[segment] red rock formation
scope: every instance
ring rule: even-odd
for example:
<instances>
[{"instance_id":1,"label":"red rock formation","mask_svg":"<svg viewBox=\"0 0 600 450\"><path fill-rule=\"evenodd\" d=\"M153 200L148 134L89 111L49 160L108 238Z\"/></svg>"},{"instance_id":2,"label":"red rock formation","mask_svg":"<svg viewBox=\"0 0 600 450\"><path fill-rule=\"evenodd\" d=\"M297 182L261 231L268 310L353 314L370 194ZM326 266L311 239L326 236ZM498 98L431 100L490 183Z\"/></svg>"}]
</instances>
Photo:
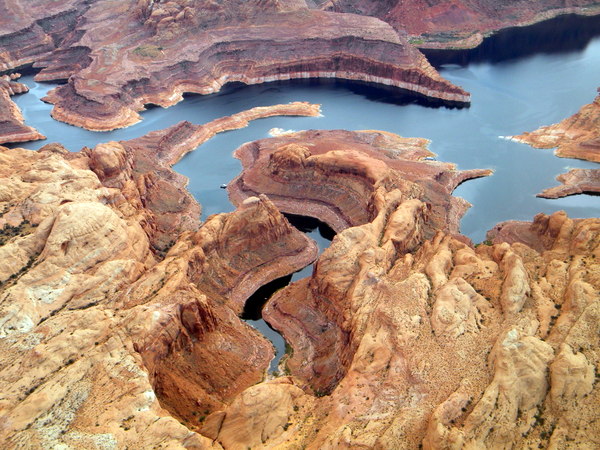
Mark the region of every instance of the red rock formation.
<instances>
[{"instance_id":1,"label":"red rock formation","mask_svg":"<svg viewBox=\"0 0 600 450\"><path fill-rule=\"evenodd\" d=\"M316 258L317 250L314 243L290 225L265 197L247 203L233 213L213 216L195 233L180 239L164 260L135 283L121 299L124 308L131 308L141 304L156 303L166 305L153 329L136 342L136 348L142 355L161 405L192 426L197 426L209 412L222 408L247 387L262 380L269 362L273 355L273 350L263 337L237 317L242 312L246 299L263 284L303 268Z\"/></svg>"},{"instance_id":2,"label":"red rock formation","mask_svg":"<svg viewBox=\"0 0 600 450\"><path fill-rule=\"evenodd\" d=\"M130 125L140 120L138 113L148 103L169 106L181 100L183 92L208 93L216 92L227 82L239 81L250 84L297 78L322 77L365 81L403 88L426 96L453 102L469 102L469 94L439 76L419 51L411 46L386 23L374 18L308 9L301 1L254 1L230 0L223 4L202 0L192 2L181 0L164 3L132 0L117 3L104 0L90 5L71 4L68 34L61 29L51 34L30 18L2 24L5 41L11 36L37 43L37 47L22 55L12 46L7 47L6 70L32 60L42 69L39 80L69 80L67 84L52 91L46 99L55 104L52 114L56 119L94 130L107 130Z\"/></svg>"},{"instance_id":3,"label":"red rock formation","mask_svg":"<svg viewBox=\"0 0 600 450\"><path fill-rule=\"evenodd\" d=\"M452 164L423 160L433 155L426 148L427 140L403 138L391 133L373 132L322 131L301 132L245 144L233 154L242 161L243 171L228 187L233 204L239 204L248 196L264 193L284 212L311 216L325 222L338 232L348 227L369 223L390 203L397 204L407 199L421 199L424 203L424 213L427 217L423 225L423 235L430 238L439 228L458 234L458 222L468 207L468 202L450 195L457 185L468 179L489 175L490 170L457 171Z\"/></svg>"},{"instance_id":4,"label":"red rock formation","mask_svg":"<svg viewBox=\"0 0 600 450\"><path fill-rule=\"evenodd\" d=\"M600 169L572 169L568 172L557 176L556 179L563 185L546 189L537 195L538 197L549 198L556 198L565 197L571 195L582 194L600 194Z\"/></svg>"},{"instance_id":5,"label":"red rock formation","mask_svg":"<svg viewBox=\"0 0 600 450\"><path fill-rule=\"evenodd\" d=\"M45 139L45 136L41 135L37 130L24 124L24 119L18 106L12 101L11 96L28 92L28 86L13 80L20 78L20 74L14 74L10 76L6 75L0 77L0 144L12 142L22 142L34 140Z\"/></svg>"},{"instance_id":6,"label":"red rock formation","mask_svg":"<svg viewBox=\"0 0 600 450\"><path fill-rule=\"evenodd\" d=\"M542 127L532 132L526 132L513 138L514 140L527 143L537 148L552 148L556 147L555 154L561 157L582 159L595 162L600 162L600 93L593 103L583 106L579 112L557 124Z\"/></svg>"},{"instance_id":7,"label":"red rock formation","mask_svg":"<svg viewBox=\"0 0 600 450\"><path fill-rule=\"evenodd\" d=\"M359 194L380 187L365 223L341 230L319 260L311 276L280 291L266 306L265 317L285 335L293 350L281 368L291 375L260 382L273 349L236 315L244 296L267 279L306 263L315 253L266 198L250 199L234 213L212 216L197 232L183 232L161 262L155 258L143 223L145 203L124 193L137 168L124 145L96 148L91 154L72 154L55 144L37 152L0 148L0 386L2 398L0 445L4 448L73 446L243 448L250 446L330 448L349 447L413 448L482 447L596 446L599 431L596 419L600 395L596 374L600 363L598 325L600 318L600 219L571 220L563 213L536 216L533 223L500 224L490 237L490 244L473 247L460 237L438 232L429 239L433 215L424 202L444 197L409 195L399 188L411 187L416 194L437 188L446 197L463 175L442 163L419 161L428 154L423 142L375 132L305 132L310 156L295 142L268 154L273 167L291 177L293 168L343 168L347 173L333 180ZM412 180L399 181L400 162L411 168ZM440 174L435 182L424 183L430 173Z\"/></svg>"},{"instance_id":8,"label":"red rock formation","mask_svg":"<svg viewBox=\"0 0 600 450\"><path fill-rule=\"evenodd\" d=\"M503 28L528 25L561 15L573 13L591 15L600 13L600 9L594 0L586 0L574 2L566 2L562 0L545 0L541 2L530 2L525 0L511 1L506 0L491 2L483 0L388 0L373 2L362 0L327 0L321 3L321 8L332 11L362 14L377 17L387 22L400 32L407 32L418 46L433 48L472 48L480 44L485 36Z\"/></svg>"},{"instance_id":9,"label":"red rock formation","mask_svg":"<svg viewBox=\"0 0 600 450\"><path fill-rule=\"evenodd\" d=\"M565 214L539 215L532 224L519 223L512 244L504 243L504 234L496 234L493 245L474 248L441 233L409 253L398 252L386 236L413 236L419 226L410 200L400 206L413 220L394 221L388 211L382 211L373 222L341 231L320 259L312 276L280 291L267 305L264 316L290 343L294 351L287 364L297 386L311 385L316 395L312 401L295 393L295 387L264 385L245 391L262 401L227 407L219 434L211 430L220 413L207 419L206 434L226 446L257 442L259 431L268 435L268 445L305 445L315 448L353 447L458 448L468 445L491 448L566 445L595 446L597 427L589 421L596 415L600 392L593 379L599 361L597 327L599 313L599 219L571 220ZM253 433L249 423L262 423L252 414L268 403L269 392L288 400L289 405L273 409L272 428L262 427ZM524 231L526 244L533 243L537 250L518 241Z\"/></svg>"}]
</instances>

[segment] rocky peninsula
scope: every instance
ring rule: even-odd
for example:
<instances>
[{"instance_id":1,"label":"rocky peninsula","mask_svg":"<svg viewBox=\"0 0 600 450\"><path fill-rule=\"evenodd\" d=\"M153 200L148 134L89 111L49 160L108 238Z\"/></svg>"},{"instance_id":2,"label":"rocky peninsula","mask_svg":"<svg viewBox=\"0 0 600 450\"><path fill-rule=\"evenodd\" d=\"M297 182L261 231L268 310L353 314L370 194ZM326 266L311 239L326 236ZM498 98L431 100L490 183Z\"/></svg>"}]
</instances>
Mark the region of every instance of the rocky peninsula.
<instances>
[{"instance_id":1,"label":"rocky peninsula","mask_svg":"<svg viewBox=\"0 0 600 450\"><path fill-rule=\"evenodd\" d=\"M514 140L526 143L536 148L551 149L556 148L555 155L565 158L576 158L600 163L600 92L591 104L585 105L574 115L565 119L559 123L542 127L534 131L524 133L513 137Z\"/></svg>"},{"instance_id":2,"label":"rocky peninsula","mask_svg":"<svg viewBox=\"0 0 600 450\"><path fill-rule=\"evenodd\" d=\"M17 105L12 101L11 96L28 92L28 87L25 85L16 81L21 76L18 74L14 74L10 76L6 75L0 76L0 144L11 142L23 142L42 139L46 138L32 127L25 125L22 113Z\"/></svg>"}]
</instances>

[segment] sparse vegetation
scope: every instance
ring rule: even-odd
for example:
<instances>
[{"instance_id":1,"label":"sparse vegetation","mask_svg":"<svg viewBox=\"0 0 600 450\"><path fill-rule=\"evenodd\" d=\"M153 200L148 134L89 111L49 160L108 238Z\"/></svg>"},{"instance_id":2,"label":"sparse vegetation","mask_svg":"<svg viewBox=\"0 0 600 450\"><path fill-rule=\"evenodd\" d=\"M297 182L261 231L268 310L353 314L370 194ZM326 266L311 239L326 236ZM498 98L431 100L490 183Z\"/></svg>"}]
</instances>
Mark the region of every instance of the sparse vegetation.
<instances>
[{"instance_id":1,"label":"sparse vegetation","mask_svg":"<svg viewBox=\"0 0 600 450\"><path fill-rule=\"evenodd\" d=\"M27 220L25 220L20 224L16 226L12 226L7 224L0 230L0 247L6 243L13 238L19 236L23 236L31 233L36 226L32 224Z\"/></svg>"},{"instance_id":2,"label":"sparse vegetation","mask_svg":"<svg viewBox=\"0 0 600 450\"><path fill-rule=\"evenodd\" d=\"M149 58L151 59L156 58L162 54L163 47L156 46L156 45L147 44L136 47L133 51L133 53L144 58Z\"/></svg>"}]
</instances>

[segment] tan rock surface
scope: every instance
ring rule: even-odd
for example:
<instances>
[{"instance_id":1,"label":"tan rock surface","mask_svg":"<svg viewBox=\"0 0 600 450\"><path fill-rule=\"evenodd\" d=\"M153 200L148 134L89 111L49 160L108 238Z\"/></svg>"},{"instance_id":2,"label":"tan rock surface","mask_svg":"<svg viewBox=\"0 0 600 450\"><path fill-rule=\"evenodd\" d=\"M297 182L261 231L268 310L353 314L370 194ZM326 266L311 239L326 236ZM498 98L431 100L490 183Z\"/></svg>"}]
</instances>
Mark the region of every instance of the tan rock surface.
<instances>
[{"instance_id":1,"label":"tan rock surface","mask_svg":"<svg viewBox=\"0 0 600 450\"><path fill-rule=\"evenodd\" d=\"M291 418L288 429L295 428L299 441L311 448L367 447L400 448L454 448L545 447L555 445L596 446L599 391L592 379L600 366L596 318L598 306L600 223L598 219L572 220L563 215L536 217L535 223L519 225L545 244L540 252L517 241L473 248L441 232L411 253L390 254L378 238L397 225L383 212L372 223L341 231L320 259L312 277L285 288L267 304L265 318L284 335L294 350L286 365L293 375L313 388L316 395L313 416L318 425ZM502 230L495 239L501 242Z\"/></svg>"},{"instance_id":2,"label":"tan rock surface","mask_svg":"<svg viewBox=\"0 0 600 450\"><path fill-rule=\"evenodd\" d=\"M458 215L448 213L452 190L460 181L483 172L460 173L449 164L421 160L430 154L421 141L378 132L333 132L307 132L261 142L267 163L257 167L287 178L304 171L308 180L324 180L325 169L338 190L325 189L322 197L351 198L368 212L344 205L345 216L357 222L344 225L314 266L313 274L279 291L266 305L263 317L284 336L291 347L279 370L288 375L264 377L273 346L237 316L247 296L263 283L304 266L315 257L315 248L275 209L282 187L266 177L274 203L264 196L246 197L233 213L212 216L197 230L173 224L174 245L162 253L152 246L162 211L168 211L173 198L153 196L136 180L152 166L161 174L173 158L176 139L154 154L130 143L106 143L73 155L54 143L37 152L0 148L0 441L2 448L104 448L108 447L221 448L460 448L597 447L600 355L600 219L570 219L563 213L536 216L533 222L501 223L489 233L489 245L472 246L467 239L451 232ZM180 178L164 176L161 183L179 183ZM299 192L320 192L316 183Z\"/></svg>"},{"instance_id":3,"label":"tan rock surface","mask_svg":"<svg viewBox=\"0 0 600 450\"><path fill-rule=\"evenodd\" d=\"M140 198L123 196L114 202L116 188L103 185L96 172L109 184L132 182L125 149L118 143L97 146L94 159L85 153L72 154L54 144L37 151L0 148L0 198L2 239L0 243L0 423L2 448L46 448L61 445L76 448L159 446L171 448L220 448L209 439L193 432L212 410L222 408L246 388L262 380L273 353L272 344L237 317L238 306L261 284L304 267L316 257L315 245L289 224L265 197L247 202L236 212L213 216L196 232L183 233L163 260L158 262L141 221L148 215L140 211Z\"/></svg>"}]
</instances>

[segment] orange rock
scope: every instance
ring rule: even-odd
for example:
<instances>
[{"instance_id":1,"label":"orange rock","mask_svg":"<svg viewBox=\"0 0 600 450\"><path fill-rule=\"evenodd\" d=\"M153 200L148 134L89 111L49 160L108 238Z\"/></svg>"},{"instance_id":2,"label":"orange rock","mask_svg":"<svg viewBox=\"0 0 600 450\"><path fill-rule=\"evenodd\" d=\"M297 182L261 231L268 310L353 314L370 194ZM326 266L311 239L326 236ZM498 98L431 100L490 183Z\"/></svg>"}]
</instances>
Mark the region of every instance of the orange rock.
<instances>
[{"instance_id":1,"label":"orange rock","mask_svg":"<svg viewBox=\"0 0 600 450\"><path fill-rule=\"evenodd\" d=\"M571 169L566 173L558 175L556 179L562 183L562 185L546 189L537 195L538 197L549 198L557 198L584 193L591 194L596 194L600 193L600 169Z\"/></svg>"},{"instance_id":2,"label":"orange rock","mask_svg":"<svg viewBox=\"0 0 600 450\"><path fill-rule=\"evenodd\" d=\"M432 154L426 149L427 141L423 139L402 137L389 133L371 131L351 132L340 130L320 130L294 133L279 137L248 143L236 150L234 155L241 160L244 172L229 185L230 197L235 204L240 204L245 197L263 193L267 194L279 209L288 213L306 215L318 218L337 231L372 221L388 203L400 204L405 199L420 199L425 205L411 204L415 211L396 212L399 222L416 215L428 216L416 233L414 245L420 236L431 237L439 228L458 234L458 221L469 206L465 201L450 195L457 185L468 179L489 175L489 170L458 171L452 164L423 160Z\"/></svg>"}]
</instances>

